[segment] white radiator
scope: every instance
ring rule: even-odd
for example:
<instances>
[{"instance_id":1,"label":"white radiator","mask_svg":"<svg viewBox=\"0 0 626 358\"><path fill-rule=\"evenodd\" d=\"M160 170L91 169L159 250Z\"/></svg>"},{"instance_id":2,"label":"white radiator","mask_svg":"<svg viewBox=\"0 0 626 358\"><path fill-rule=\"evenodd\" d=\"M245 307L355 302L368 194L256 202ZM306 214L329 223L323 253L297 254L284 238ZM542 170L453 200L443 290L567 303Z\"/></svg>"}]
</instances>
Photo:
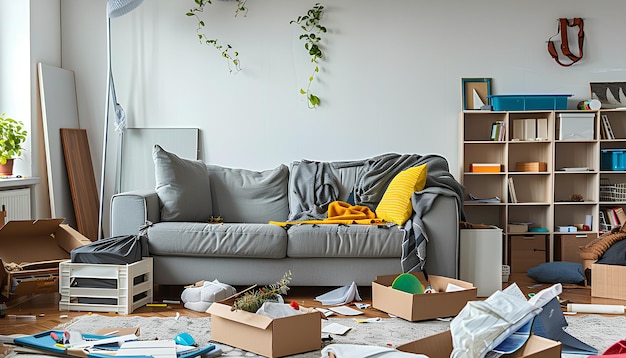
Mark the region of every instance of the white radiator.
<instances>
[{"instance_id":1,"label":"white radiator","mask_svg":"<svg viewBox=\"0 0 626 358\"><path fill-rule=\"evenodd\" d=\"M22 188L20 189L0 190L0 209L6 210L7 215L6 222L13 220L31 220L31 211L30 188Z\"/></svg>"}]
</instances>

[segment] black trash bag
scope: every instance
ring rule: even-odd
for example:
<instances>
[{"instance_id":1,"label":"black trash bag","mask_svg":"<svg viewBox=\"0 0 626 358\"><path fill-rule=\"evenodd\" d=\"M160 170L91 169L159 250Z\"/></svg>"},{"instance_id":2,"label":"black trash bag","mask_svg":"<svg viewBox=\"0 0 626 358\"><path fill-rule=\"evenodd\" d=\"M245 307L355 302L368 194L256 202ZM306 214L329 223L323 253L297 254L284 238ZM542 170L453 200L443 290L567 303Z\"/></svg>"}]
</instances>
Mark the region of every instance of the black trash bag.
<instances>
[{"instance_id":1,"label":"black trash bag","mask_svg":"<svg viewBox=\"0 0 626 358\"><path fill-rule=\"evenodd\" d=\"M149 256L146 236L141 235L122 235L98 240L86 245L76 248L71 251L71 263L78 263L103 264L113 264L117 265L124 264L128 264L140 261L145 257Z\"/></svg>"}]
</instances>

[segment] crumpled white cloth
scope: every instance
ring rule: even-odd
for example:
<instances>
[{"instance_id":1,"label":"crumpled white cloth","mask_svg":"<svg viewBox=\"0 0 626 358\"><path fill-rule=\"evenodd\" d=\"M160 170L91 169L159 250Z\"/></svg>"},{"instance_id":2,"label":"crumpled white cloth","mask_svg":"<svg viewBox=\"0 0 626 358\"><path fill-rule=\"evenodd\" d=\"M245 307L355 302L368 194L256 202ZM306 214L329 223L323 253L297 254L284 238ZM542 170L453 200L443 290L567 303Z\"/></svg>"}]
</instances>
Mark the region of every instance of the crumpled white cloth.
<instances>
[{"instance_id":1,"label":"crumpled white cloth","mask_svg":"<svg viewBox=\"0 0 626 358\"><path fill-rule=\"evenodd\" d=\"M229 285L224 283L220 283L216 278L214 281L204 281L202 286L197 286L185 288L181 294L181 300L184 304L184 307L188 309L200 312L206 312L212 303L223 300L235 294L236 293L236 289Z\"/></svg>"},{"instance_id":2,"label":"crumpled white cloth","mask_svg":"<svg viewBox=\"0 0 626 358\"><path fill-rule=\"evenodd\" d=\"M509 336L508 332L513 332L518 329L541 311L541 307L536 307L525 299L523 295L511 294L498 290L484 301L469 301L457 316L451 322L450 327L453 343L451 358L471 358L484 357L487 352L498 345Z\"/></svg>"},{"instance_id":3,"label":"crumpled white cloth","mask_svg":"<svg viewBox=\"0 0 626 358\"><path fill-rule=\"evenodd\" d=\"M424 358L428 358L426 355L403 352L392 348L365 345L345 344L330 344L322 349L322 358L326 358L329 357L329 353L333 353L336 358L376 358L380 357L385 358L414 358L419 357Z\"/></svg>"},{"instance_id":4,"label":"crumpled white cloth","mask_svg":"<svg viewBox=\"0 0 626 358\"><path fill-rule=\"evenodd\" d=\"M257 311L256 313L262 315L269 317L273 319L292 316L298 314L302 314L303 312L295 309L288 304L276 302L266 301L262 305Z\"/></svg>"}]
</instances>

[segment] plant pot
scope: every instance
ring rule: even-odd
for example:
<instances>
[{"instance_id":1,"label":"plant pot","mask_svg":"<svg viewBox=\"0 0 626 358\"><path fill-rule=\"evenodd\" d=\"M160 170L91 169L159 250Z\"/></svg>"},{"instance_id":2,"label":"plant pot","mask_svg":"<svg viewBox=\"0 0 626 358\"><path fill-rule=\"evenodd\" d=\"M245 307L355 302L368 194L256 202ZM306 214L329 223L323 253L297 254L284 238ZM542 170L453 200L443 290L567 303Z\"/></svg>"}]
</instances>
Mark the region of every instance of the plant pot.
<instances>
[{"instance_id":1,"label":"plant pot","mask_svg":"<svg viewBox=\"0 0 626 358\"><path fill-rule=\"evenodd\" d=\"M11 176L13 173L13 169L14 159L7 159L7 161L5 165L0 164L0 175L3 176Z\"/></svg>"}]
</instances>

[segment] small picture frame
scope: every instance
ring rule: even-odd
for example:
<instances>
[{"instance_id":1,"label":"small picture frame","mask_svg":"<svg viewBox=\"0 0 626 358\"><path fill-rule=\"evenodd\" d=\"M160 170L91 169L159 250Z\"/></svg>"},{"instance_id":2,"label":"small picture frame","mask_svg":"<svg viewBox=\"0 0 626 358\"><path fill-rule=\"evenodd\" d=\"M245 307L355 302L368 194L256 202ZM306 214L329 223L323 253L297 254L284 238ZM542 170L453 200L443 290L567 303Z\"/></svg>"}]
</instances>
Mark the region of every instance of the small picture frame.
<instances>
[{"instance_id":1,"label":"small picture frame","mask_svg":"<svg viewBox=\"0 0 626 358\"><path fill-rule=\"evenodd\" d=\"M590 82L590 98L600 100L602 109L612 109L626 107L626 82Z\"/></svg>"},{"instance_id":2,"label":"small picture frame","mask_svg":"<svg viewBox=\"0 0 626 358\"><path fill-rule=\"evenodd\" d=\"M491 78L462 78L462 90L463 110L479 110L484 105L489 105L489 97L491 94Z\"/></svg>"}]
</instances>

